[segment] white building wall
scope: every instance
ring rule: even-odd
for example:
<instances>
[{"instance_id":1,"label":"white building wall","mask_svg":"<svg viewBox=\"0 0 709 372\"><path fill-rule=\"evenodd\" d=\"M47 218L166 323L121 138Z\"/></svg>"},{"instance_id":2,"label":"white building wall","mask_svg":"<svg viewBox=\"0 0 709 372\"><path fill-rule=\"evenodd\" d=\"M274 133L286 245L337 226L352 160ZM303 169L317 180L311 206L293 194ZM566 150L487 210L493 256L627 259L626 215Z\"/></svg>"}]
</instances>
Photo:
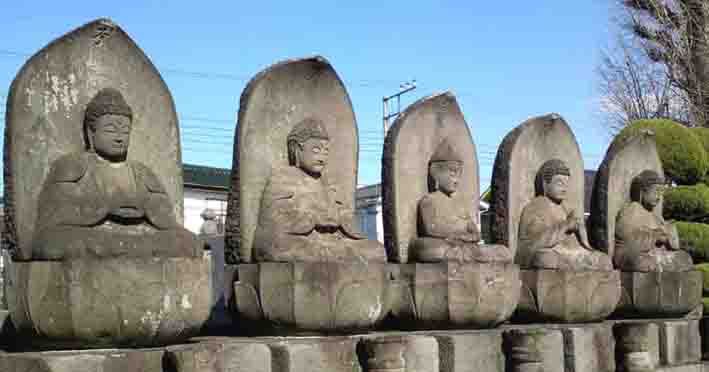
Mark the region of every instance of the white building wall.
<instances>
[{"instance_id":1,"label":"white building wall","mask_svg":"<svg viewBox=\"0 0 709 372\"><path fill-rule=\"evenodd\" d=\"M218 215L222 216L226 213L227 203L227 192L218 192L184 188L184 224L185 228L197 234L199 231L203 221L200 215L206 208L210 208L216 211Z\"/></svg>"}]
</instances>

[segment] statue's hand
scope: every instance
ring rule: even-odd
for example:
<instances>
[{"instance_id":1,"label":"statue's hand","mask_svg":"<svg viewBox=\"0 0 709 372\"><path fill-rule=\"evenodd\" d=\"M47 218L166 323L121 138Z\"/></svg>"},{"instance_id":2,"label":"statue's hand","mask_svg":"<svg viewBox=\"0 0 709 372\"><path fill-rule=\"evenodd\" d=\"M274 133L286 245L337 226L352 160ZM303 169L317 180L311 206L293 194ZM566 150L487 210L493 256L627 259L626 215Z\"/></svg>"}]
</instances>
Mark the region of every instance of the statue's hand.
<instances>
[{"instance_id":1,"label":"statue's hand","mask_svg":"<svg viewBox=\"0 0 709 372\"><path fill-rule=\"evenodd\" d=\"M579 219L576 214L575 210L573 210L568 213L565 223L565 229L567 233L572 233L578 231L579 229L580 224L579 223Z\"/></svg>"},{"instance_id":2,"label":"statue's hand","mask_svg":"<svg viewBox=\"0 0 709 372\"><path fill-rule=\"evenodd\" d=\"M121 218L130 219L142 218L145 215L143 210L133 207L120 207L114 210L110 213Z\"/></svg>"}]
</instances>

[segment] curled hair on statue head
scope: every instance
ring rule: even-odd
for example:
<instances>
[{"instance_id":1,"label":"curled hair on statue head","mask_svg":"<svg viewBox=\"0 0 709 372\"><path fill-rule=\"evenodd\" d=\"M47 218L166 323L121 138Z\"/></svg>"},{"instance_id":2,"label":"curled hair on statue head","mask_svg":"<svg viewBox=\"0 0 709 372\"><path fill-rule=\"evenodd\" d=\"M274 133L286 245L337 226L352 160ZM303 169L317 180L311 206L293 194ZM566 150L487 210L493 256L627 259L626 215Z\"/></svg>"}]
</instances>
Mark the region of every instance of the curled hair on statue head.
<instances>
[{"instance_id":1,"label":"curled hair on statue head","mask_svg":"<svg viewBox=\"0 0 709 372\"><path fill-rule=\"evenodd\" d=\"M117 90L113 88L104 88L99 91L91 100L87 105L84 116L84 133L87 149L93 152L93 145L90 140L89 132L96 131L95 123L98 118L104 115L120 115L125 116L132 120L133 113L130 107L126 102L122 94Z\"/></svg>"},{"instance_id":2,"label":"curled hair on statue head","mask_svg":"<svg viewBox=\"0 0 709 372\"><path fill-rule=\"evenodd\" d=\"M540 168L537 174L535 181L535 190L537 195L544 195L544 184L550 182L554 176L559 175L570 176L570 170L564 161L557 159L552 159L545 162Z\"/></svg>"},{"instance_id":3,"label":"curled hair on statue head","mask_svg":"<svg viewBox=\"0 0 709 372\"><path fill-rule=\"evenodd\" d=\"M630 190L631 200L634 201L641 202L642 194L646 191L653 185L663 185L665 182L664 178L656 172L652 170L644 170L632 179Z\"/></svg>"},{"instance_id":4,"label":"curled hair on statue head","mask_svg":"<svg viewBox=\"0 0 709 372\"><path fill-rule=\"evenodd\" d=\"M319 119L311 118L305 118L293 127L287 137L287 142L288 158L290 166L299 166L299 160L297 157L297 149L304 144L307 140L312 138L328 140L330 139L324 124Z\"/></svg>"}]
</instances>

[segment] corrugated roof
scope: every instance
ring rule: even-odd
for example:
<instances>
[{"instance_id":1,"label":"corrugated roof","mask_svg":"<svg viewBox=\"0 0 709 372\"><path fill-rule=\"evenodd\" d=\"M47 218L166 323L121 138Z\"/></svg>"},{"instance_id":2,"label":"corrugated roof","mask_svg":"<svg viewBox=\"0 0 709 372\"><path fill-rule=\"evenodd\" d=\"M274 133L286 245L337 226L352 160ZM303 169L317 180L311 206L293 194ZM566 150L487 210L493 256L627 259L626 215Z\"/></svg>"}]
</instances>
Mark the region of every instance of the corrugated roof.
<instances>
[{"instance_id":1,"label":"corrugated roof","mask_svg":"<svg viewBox=\"0 0 709 372\"><path fill-rule=\"evenodd\" d=\"M211 167L191 164L183 164L183 171L184 183L185 185L209 188L225 189L229 189L230 185L231 170L229 169Z\"/></svg>"}]
</instances>

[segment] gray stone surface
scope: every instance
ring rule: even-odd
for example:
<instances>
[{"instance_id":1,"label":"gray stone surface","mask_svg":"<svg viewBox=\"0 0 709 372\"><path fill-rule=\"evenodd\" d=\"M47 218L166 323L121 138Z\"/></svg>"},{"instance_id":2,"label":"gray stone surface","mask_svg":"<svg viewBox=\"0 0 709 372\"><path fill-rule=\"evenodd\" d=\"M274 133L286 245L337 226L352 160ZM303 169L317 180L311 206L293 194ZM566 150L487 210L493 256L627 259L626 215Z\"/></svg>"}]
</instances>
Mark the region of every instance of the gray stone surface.
<instances>
[{"instance_id":1,"label":"gray stone surface","mask_svg":"<svg viewBox=\"0 0 709 372\"><path fill-rule=\"evenodd\" d=\"M616 271L581 271L577 272L557 270L521 270L522 292L514 319L525 322L536 321L551 321L567 323L596 321L604 319L614 311L619 300L621 292L620 273Z\"/></svg>"},{"instance_id":2,"label":"gray stone surface","mask_svg":"<svg viewBox=\"0 0 709 372\"><path fill-rule=\"evenodd\" d=\"M210 310L209 262L201 258L153 258L149 259L75 260L64 262L15 262L11 267L11 280L13 287L9 292L15 294L9 298L13 322L21 334L23 343L42 348L98 348L110 346L140 347L179 342L195 335L208 318Z\"/></svg>"},{"instance_id":3,"label":"gray stone surface","mask_svg":"<svg viewBox=\"0 0 709 372\"><path fill-rule=\"evenodd\" d=\"M440 347L435 337L417 336L411 337L407 337L407 346L404 352L404 357L406 365L406 372L439 372L440 368Z\"/></svg>"},{"instance_id":4,"label":"gray stone surface","mask_svg":"<svg viewBox=\"0 0 709 372\"><path fill-rule=\"evenodd\" d=\"M84 151L85 147L82 125L87 104L99 90L108 87L119 88L132 110L134 119L128 160L148 165L161 165L151 169L164 188L179 224L182 222L182 173L178 123L173 100L162 78L146 56L120 27L108 20L95 20L59 38L30 58L17 75L10 89L6 114L7 128L4 152L6 245L15 251L16 259L29 259L37 225L39 195L52 163L66 154ZM31 166L26 159L33 159Z\"/></svg>"},{"instance_id":5,"label":"gray stone surface","mask_svg":"<svg viewBox=\"0 0 709 372\"><path fill-rule=\"evenodd\" d=\"M159 349L127 350L110 350L74 352L10 353L0 353L0 370L4 372L129 372L164 372L162 363L164 351ZM194 372L192 371L178 371L182 372Z\"/></svg>"},{"instance_id":6,"label":"gray stone surface","mask_svg":"<svg viewBox=\"0 0 709 372\"><path fill-rule=\"evenodd\" d=\"M502 331L498 330L491 331L473 332L462 332L432 333L438 342L441 372L505 372L505 357L502 346L503 346Z\"/></svg>"},{"instance_id":7,"label":"gray stone surface","mask_svg":"<svg viewBox=\"0 0 709 372\"><path fill-rule=\"evenodd\" d=\"M389 265L389 270L395 286L390 287L389 296L390 301L389 310L396 318L410 328L419 329L445 329L484 328L493 327L507 320L515 309L519 299L521 281L518 266L511 264L490 264L445 262L433 264L421 264Z\"/></svg>"},{"instance_id":8,"label":"gray stone surface","mask_svg":"<svg viewBox=\"0 0 709 372\"><path fill-rule=\"evenodd\" d=\"M518 236L520 219L524 208L535 196L535 183L538 171L545 162L552 159L562 159L569 168L570 174L568 188L566 195L566 203L572 210L583 211L584 183L584 175L583 160L574 136L568 124L557 114L551 114L527 120L507 135L500 146L494 163L491 190L493 197L491 207L494 214L494 219L491 225L494 242L508 246L515 255L515 262L525 267L530 255L529 252L518 251Z\"/></svg>"},{"instance_id":9,"label":"gray stone surface","mask_svg":"<svg viewBox=\"0 0 709 372\"><path fill-rule=\"evenodd\" d=\"M282 334L279 332L344 332L369 329L376 324L386 315L387 307L386 293L388 280L385 275L384 265L372 263L330 263L326 262L304 263L267 263L238 265L238 278L234 284L234 295L236 307L236 314L241 320L243 327L253 326L256 333Z\"/></svg>"},{"instance_id":10,"label":"gray stone surface","mask_svg":"<svg viewBox=\"0 0 709 372\"><path fill-rule=\"evenodd\" d=\"M421 236L421 231L417 226L419 222L418 207L419 203L429 192L429 162L440 144L446 141L455 149L463 164L462 170L454 197L457 202L455 212L450 211L450 217L471 216L474 224L478 225L479 179L478 163L475 145L472 140L471 133L454 96L450 91L424 98L410 105L396 120L386 137L382 161L382 195L385 215L383 219L387 251L391 260L403 263L414 260L411 244L417 238Z\"/></svg>"},{"instance_id":11,"label":"gray stone surface","mask_svg":"<svg viewBox=\"0 0 709 372\"><path fill-rule=\"evenodd\" d=\"M357 339L329 337L327 338L276 341L269 343L272 354L273 371L294 372L324 371L341 372L362 372L357 353Z\"/></svg>"},{"instance_id":12,"label":"gray stone surface","mask_svg":"<svg viewBox=\"0 0 709 372\"><path fill-rule=\"evenodd\" d=\"M577 327L571 327L562 329L565 348L565 372L613 372L616 370L615 359L615 341L611 325L606 324Z\"/></svg>"},{"instance_id":13,"label":"gray stone surface","mask_svg":"<svg viewBox=\"0 0 709 372\"><path fill-rule=\"evenodd\" d=\"M254 238L261 210L261 199L273 169L288 167L287 137L295 125L307 118L319 119L325 126L330 138L326 180L338 193L342 210L353 211L357 172L358 138L355 118L348 94L342 82L328 61L319 56L278 63L261 72L249 82L241 97L234 155L231 191L229 197L226 227L227 261L231 263L252 262Z\"/></svg>"},{"instance_id":14,"label":"gray stone surface","mask_svg":"<svg viewBox=\"0 0 709 372\"><path fill-rule=\"evenodd\" d=\"M618 137L612 143L599 170L592 196L592 207L590 223L592 239L597 246L613 257L615 267L624 271L687 271L692 269L692 260L688 253L680 250L676 228L670 223L665 222L662 216L662 198L657 188L665 183L661 162L655 145L654 136L651 132L641 132L635 136L626 138Z\"/></svg>"},{"instance_id":15,"label":"gray stone surface","mask_svg":"<svg viewBox=\"0 0 709 372\"><path fill-rule=\"evenodd\" d=\"M628 322L626 323L620 323L614 326L614 335L616 339L616 349L618 365L617 367L619 371L628 371L632 372L635 370L642 371L643 367L650 367L654 368L660 365L660 345L659 328L657 324L649 322Z\"/></svg>"},{"instance_id":16,"label":"gray stone surface","mask_svg":"<svg viewBox=\"0 0 709 372\"><path fill-rule=\"evenodd\" d=\"M561 330L538 328L527 328L506 331L504 334L504 346L509 370L516 372L565 372L564 343L563 336Z\"/></svg>"},{"instance_id":17,"label":"gray stone surface","mask_svg":"<svg viewBox=\"0 0 709 372\"><path fill-rule=\"evenodd\" d=\"M683 316L692 311L701 304L702 296L702 276L700 271L691 271L687 272L650 272L646 273L636 272L621 272L622 292L621 299L617 309L617 314L627 316L662 317Z\"/></svg>"},{"instance_id":18,"label":"gray stone surface","mask_svg":"<svg viewBox=\"0 0 709 372\"><path fill-rule=\"evenodd\" d=\"M681 320L679 321L668 321L659 323L660 337L660 357L662 365L678 365L697 362L701 359L701 338L699 332L699 321L695 320Z\"/></svg>"}]
</instances>

